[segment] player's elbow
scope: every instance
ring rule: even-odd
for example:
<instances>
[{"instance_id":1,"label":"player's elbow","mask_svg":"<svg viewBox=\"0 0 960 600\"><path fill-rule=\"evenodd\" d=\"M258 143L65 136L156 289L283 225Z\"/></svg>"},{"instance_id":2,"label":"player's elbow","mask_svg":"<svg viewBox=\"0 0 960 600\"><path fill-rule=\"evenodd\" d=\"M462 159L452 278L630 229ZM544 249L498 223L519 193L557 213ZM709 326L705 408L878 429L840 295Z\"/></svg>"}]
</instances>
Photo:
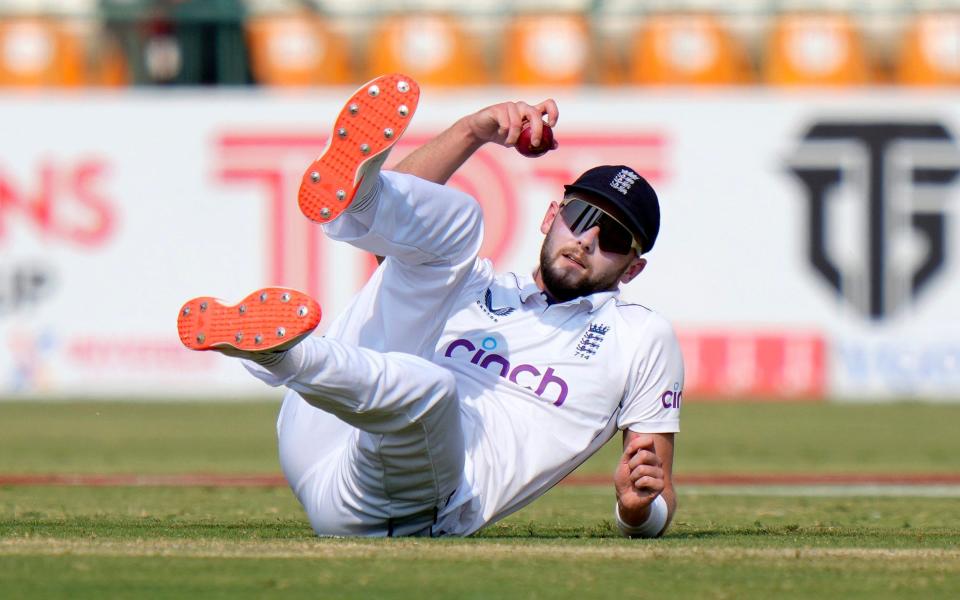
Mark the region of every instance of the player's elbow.
<instances>
[{"instance_id":1,"label":"player's elbow","mask_svg":"<svg viewBox=\"0 0 960 600\"><path fill-rule=\"evenodd\" d=\"M461 202L453 228L456 232L454 244L459 250L459 254L464 258L472 259L478 254L483 240L484 223L482 208L476 200L464 194L465 200Z\"/></svg>"}]
</instances>

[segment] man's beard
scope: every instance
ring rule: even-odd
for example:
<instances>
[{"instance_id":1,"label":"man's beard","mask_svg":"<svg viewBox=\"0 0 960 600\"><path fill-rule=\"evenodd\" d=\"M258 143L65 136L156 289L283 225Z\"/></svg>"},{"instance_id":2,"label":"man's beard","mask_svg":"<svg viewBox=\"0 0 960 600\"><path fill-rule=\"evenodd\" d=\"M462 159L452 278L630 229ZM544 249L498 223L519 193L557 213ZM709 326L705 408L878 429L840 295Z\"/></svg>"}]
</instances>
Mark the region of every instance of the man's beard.
<instances>
[{"instance_id":1,"label":"man's beard","mask_svg":"<svg viewBox=\"0 0 960 600\"><path fill-rule=\"evenodd\" d=\"M551 255L562 256L562 254L555 252L548 237L541 246L539 270L540 276L546 291L551 298L557 302L564 302L601 291L607 291L615 288L622 274L611 274L606 278L600 279L585 277L570 270L562 270L554 267L551 259Z\"/></svg>"}]
</instances>

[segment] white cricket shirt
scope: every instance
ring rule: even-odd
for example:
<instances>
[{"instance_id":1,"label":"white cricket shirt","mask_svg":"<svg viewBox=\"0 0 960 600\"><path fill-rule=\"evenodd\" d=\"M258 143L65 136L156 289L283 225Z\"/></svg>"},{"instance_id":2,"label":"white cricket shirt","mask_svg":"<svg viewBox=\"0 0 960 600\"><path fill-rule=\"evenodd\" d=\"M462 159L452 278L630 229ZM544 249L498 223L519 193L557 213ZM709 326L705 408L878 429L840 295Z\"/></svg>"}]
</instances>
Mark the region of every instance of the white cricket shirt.
<instances>
[{"instance_id":1,"label":"white cricket shirt","mask_svg":"<svg viewBox=\"0 0 960 600\"><path fill-rule=\"evenodd\" d=\"M618 429L647 433L678 432L683 383L683 363L679 345L668 322L650 309L618 300L618 292L602 292L563 303L549 305L530 275L495 274L489 260L478 260L469 280L439 339L433 361L453 372L458 383L467 456L462 483L441 513L437 529L449 534L466 535L517 510L549 489L605 444Z\"/></svg>"}]
</instances>

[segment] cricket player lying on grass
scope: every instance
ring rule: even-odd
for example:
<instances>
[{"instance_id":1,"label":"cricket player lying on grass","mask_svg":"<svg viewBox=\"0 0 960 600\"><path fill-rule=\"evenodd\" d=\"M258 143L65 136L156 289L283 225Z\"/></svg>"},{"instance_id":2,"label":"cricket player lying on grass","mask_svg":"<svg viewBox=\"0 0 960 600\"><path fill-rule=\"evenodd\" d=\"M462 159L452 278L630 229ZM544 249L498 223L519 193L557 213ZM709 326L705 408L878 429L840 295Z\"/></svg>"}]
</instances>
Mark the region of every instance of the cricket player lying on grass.
<instances>
[{"instance_id":1,"label":"cricket player lying on grass","mask_svg":"<svg viewBox=\"0 0 960 600\"><path fill-rule=\"evenodd\" d=\"M478 258L483 226L481 210L474 198L442 184L485 142L513 146L524 126L531 127L534 146L540 142L544 116L551 127L559 119L556 102L504 102L464 117L399 163L394 172L380 172L383 161L413 115L420 94L416 83L403 75L388 75L364 85L348 101L335 124L330 144L306 171L299 195L301 210L331 237L386 258L343 314L332 322L325 336L308 336L321 319L319 305L305 294L285 288L264 288L232 307L206 296L185 303L177 323L186 346L240 357L251 374L270 385L287 388L277 424L281 469L319 536L466 536L520 509L558 483L621 429L624 451L614 474L616 524L626 536L655 537L665 531L677 506L671 471L683 378L682 355L669 323L648 308L619 300L619 288L640 274L659 231L660 212L655 192L643 178L626 166L601 166L586 171L550 204L539 229L546 236L533 273L495 273L490 261Z\"/></svg>"}]
</instances>

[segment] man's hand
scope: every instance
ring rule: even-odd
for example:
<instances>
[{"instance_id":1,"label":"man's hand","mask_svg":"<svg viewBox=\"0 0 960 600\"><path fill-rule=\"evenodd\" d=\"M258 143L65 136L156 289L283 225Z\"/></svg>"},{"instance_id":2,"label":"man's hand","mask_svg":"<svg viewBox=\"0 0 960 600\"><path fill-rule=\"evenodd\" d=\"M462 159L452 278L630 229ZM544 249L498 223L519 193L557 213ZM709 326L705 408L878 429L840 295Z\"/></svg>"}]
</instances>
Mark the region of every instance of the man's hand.
<instances>
[{"instance_id":1,"label":"man's hand","mask_svg":"<svg viewBox=\"0 0 960 600\"><path fill-rule=\"evenodd\" d=\"M460 119L447 129L414 151L392 168L397 172L408 173L439 184L445 184L457 169L484 144L492 142L508 147L515 145L525 124L530 123L533 146L539 145L542 135L544 114L550 127L555 126L558 118L558 109L555 100L548 99L536 105L531 105L524 102L506 102L487 107ZM559 147L555 140L551 149Z\"/></svg>"},{"instance_id":2,"label":"man's hand","mask_svg":"<svg viewBox=\"0 0 960 600\"><path fill-rule=\"evenodd\" d=\"M551 128L555 126L559 115L556 102L551 98L534 105L522 101L514 102L505 102L487 107L466 117L465 120L473 137L478 144L492 142L509 148L515 145L523 128L529 123L531 130L531 145L535 147L540 145L543 128L543 116L546 115L546 122ZM558 148L558 144L555 140L550 150Z\"/></svg>"},{"instance_id":3,"label":"man's hand","mask_svg":"<svg viewBox=\"0 0 960 600\"><path fill-rule=\"evenodd\" d=\"M640 434L632 438L625 448L614 475L616 494L622 510L621 514L626 519L630 516L643 520L648 512L646 509L665 488L664 472L661 460L655 452L654 437L648 434Z\"/></svg>"}]
</instances>

